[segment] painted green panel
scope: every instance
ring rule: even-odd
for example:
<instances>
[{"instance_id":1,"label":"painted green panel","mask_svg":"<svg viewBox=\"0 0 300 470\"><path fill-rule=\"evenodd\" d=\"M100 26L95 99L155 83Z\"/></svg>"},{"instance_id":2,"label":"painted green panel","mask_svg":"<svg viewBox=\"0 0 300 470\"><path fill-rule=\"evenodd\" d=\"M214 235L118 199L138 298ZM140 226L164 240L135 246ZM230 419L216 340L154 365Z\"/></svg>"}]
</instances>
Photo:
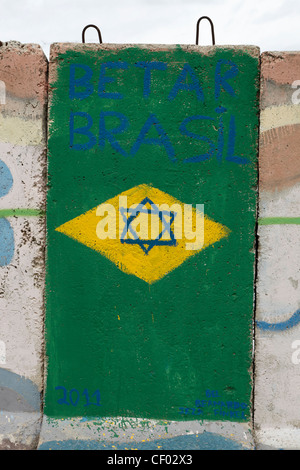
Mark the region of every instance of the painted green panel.
<instances>
[{"instance_id":1,"label":"painted green panel","mask_svg":"<svg viewBox=\"0 0 300 470\"><path fill-rule=\"evenodd\" d=\"M81 416L129 416L175 420L198 419L245 421L250 417L252 383L251 370L256 207L258 113L258 69L259 51L255 48L150 47L71 45L52 50L48 153L49 186L47 212L47 271L46 296L47 382L45 404L45 415L54 417ZM203 204L205 216L213 223L210 233L215 234L217 225L222 230L201 249L186 256L178 240L168 247L155 243L124 244L117 238L107 250L97 239L94 208L108 201L115 201L119 194L140 196L142 201L145 195L157 197L192 205Z\"/></svg>"}]
</instances>

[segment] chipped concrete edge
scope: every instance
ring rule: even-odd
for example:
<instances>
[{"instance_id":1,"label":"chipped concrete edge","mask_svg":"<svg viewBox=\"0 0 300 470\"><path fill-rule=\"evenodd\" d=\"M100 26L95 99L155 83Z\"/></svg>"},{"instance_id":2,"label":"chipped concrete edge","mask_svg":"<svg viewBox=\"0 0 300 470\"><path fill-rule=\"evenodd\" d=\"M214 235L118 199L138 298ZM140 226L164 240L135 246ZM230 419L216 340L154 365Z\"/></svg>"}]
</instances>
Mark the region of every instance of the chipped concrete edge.
<instances>
[{"instance_id":1,"label":"chipped concrete edge","mask_svg":"<svg viewBox=\"0 0 300 470\"><path fill-rule=\"evenodd\" d=\"M151 51L171 51L179 48L186 52L197 52L208 55L216 52L216 50L228 50L236 52L241 51L246 52L252 56L259 58L260 54L260 49L258 46L250 45L224 45L204 46L188 44L136 44L130 43L126 44L106 43L96 44L98 43L53 43L50 47L50 62L55 58L57 54L67 52L68 50L77 51L97 50L110 51L122 50L130 48L136 48L145 49Z\"/></svg>"}]
</instances>

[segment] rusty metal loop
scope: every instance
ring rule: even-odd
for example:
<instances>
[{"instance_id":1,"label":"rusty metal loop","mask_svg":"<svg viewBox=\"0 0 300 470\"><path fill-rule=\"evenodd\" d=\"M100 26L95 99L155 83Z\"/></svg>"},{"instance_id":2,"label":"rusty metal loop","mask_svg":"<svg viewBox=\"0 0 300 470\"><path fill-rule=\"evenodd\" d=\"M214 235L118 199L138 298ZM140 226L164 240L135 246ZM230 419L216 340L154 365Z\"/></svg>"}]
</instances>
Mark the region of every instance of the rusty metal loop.
<instances>
[{"instance_id":1,"label":"rusty metal loop","mask_svg":"<svg viewBox=\"0 0 300 470\"><path fill-rule=\"evenodd\" d=\"M102 42L102 38L100 30L96 25L90 24L86 26L85 26L82 32L82 43L85 43L85 33L88 28L92 27L96 29L98 33L99 41L100 45Z\"/></svg>"},{"instance_id":2,"label":"rusty metal loop","mask_svg":"<svg viewBox=\"0 0 300 470\"><path fill-rule=\"evenodd\" d=\"M209 22L211 26L212 44L215 45L215 41L214 26L212 20L208 17L206 16L202 16L204 17L199 18L197 22L196 33L196 45L198 45L199 39L199 27L200 23L203 19L207 19Z\"/></svg>"}]
</instances>

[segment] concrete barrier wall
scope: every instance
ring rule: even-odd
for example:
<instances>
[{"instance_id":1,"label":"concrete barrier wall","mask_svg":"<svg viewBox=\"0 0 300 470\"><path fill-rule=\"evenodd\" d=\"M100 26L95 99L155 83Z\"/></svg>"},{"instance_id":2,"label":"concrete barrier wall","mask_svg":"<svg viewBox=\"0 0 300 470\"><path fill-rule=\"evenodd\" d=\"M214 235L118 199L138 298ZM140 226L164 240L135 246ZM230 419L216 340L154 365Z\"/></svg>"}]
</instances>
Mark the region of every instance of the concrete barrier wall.
<instances>
[{"instance_id":1,"label":"concrete barrier wall","mask_svg":"<svg viewBox=\"0 0 300 470\"><path fill-rule=\"evenodd\" d=\"M0 449L24 449L36 446L40 431L42 402L44 355L44 298L45 210L46 180L46 116L47 94L47 61L41 48L35 45L22 45L13 41L0 46L0 68L1 90L0 119L0 310L1 317L0 337Z\"/></svg>"},{"instance_id":2,"label":"concrete barrier wall","mask_svg":"<svg viewBox=\"0 0 300 470\"><path fill-rule=\"evenodd\" d=\"M298 94L300 67L300 54L289 52L266 52L261 56L261 95L259 173L260 186L258 230L259 239L257 260L258 268L256 323L255 398L255 422L258 442L263 446L297 449L300 445L298 393L300 382L299 353L300 323L300 252L299 247L300 225L300 172L300 112Z\"/></svg>"},{"instance_id":3,"label":"concrete barrier wall","mask_svg":"<svg viewBox=\"0 0 300 470\"><path fill-rule=\"evenodd\" d=\"M50 60L50 77L48 155L49 187L47 209L47 282L46 301L47 379L41 448L67 445L55 435L57 428L74 418L90 425L90 439L82 444L102 448L122 448L119 437L105 436L94 417L107 420L119 419L166 420L164 438L152 445L161 447L175 439L170 429L177 429L182 448L202 448L203 433L210 424L220 427L224 420L235 438L231 440L233 446L244 446L236 435L247 431L251 421L252 378L251 373L257 176L259 48L107 45L69 45L53 45ZM78 425L68 435L68 445L80 446ZM138 449L146 446L135 432L132 440ZM152 234L155 216L158 222L157 233ZM219 433L212 433L210 442L220 438ZM188 228L188 218L192 219L192 229Z\"/></svg>"},{"instance_id":4,"label":"concrete barrier wall","mask_svg":"<svg viewBox=\"0 0 300 470\"><path fill-rule=\"evenodd\" d=\"M53 45L50 60L50 90L49 121L46 117L48 63L40 47L10 42L0 48L0 313L0 448L5 449L148 449L157 450L298 448L297 392L300 343L297 327L299 311L298 182L298 58L298 53L265 53L261 55L258 246L255 245L256 223L259 50L251 47L216 48L148 46ZM154 252L141 223L130 219L133 229L143 234L143 244L133 244L135 258L126 257L127 242L120 254L115 245L103 245L101 235L114 226L104 202L114 207L120 195L132 204L147 200L147 214L153 202L176 203L177 210L188 204L203 204L211 244L186 257L169 256L177 241L169 228L168 246L159 246L161 257L150 257ZM45 209L48 191L48 238L45 242ZM254 299L255 252L258 248L256 295ZM48 171L46 157L46 130L49 123ZM47 279L45 295L45 250L47 245ZM256 348L253 364L252 339ZM122 216L117 224L129 221ZM251 332L255 318L255 337Z\"/></svg>"}]
</instances>

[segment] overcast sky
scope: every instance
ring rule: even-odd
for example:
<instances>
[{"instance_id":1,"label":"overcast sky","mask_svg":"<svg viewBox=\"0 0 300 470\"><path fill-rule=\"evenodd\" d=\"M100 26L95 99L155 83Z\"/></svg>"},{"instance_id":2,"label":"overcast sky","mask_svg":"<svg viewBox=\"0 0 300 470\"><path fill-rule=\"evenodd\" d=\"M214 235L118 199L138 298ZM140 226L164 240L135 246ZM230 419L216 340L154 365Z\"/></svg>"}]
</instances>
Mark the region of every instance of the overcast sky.
<instances>
[{"instance_id":1,"label":"overcast sky","mask_svg":"<svg viewBox=\"0 0 300 470\"><path fill-rule=\"evenodd\" d=\"M195 44L197 19L203 16L209 16L214 22L216 45L258 45L262 52L266 50L279 51L300 50L300 15L299 0L182 0L0 0L0 41L15 40L24 43L39 43L48 57L50 44L54 42L81 42L82 29L89 23L96 24L101 30L103 42L110 43L159 44ZM209 24L201 23L199 44L206 45L211 43ZM91 29L86 32L86 42L98 42L97 32Z\"/></svg>"}]
</instances>

